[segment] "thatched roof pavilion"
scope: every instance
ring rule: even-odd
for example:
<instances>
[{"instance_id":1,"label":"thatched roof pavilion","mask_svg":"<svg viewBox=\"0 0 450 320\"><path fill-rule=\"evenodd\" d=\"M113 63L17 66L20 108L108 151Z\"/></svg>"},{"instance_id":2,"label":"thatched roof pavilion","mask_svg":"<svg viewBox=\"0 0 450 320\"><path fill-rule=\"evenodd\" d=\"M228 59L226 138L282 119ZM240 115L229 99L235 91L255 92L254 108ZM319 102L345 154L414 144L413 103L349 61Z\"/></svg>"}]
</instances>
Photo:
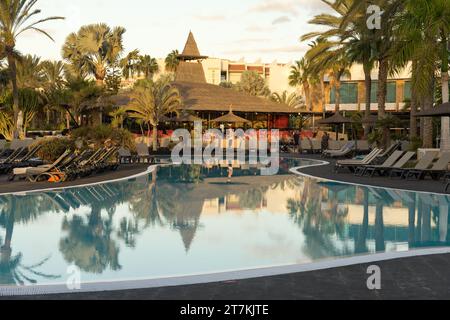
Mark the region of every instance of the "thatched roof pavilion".
<instances>
[{"instance_id":1,"label":"thatched roof pavilion","mask_svg":"<svg viewBox=\"0 0 450 320\"><path fill-rule=\"evenodd\" d=\"M179 57L180 63L176 73L174 85L179 89L183 99L183 108L187 110L206 113L216 113L217 116L229 111L230 104L235 112L246 113L286 114L297 114L298 110L283 104L276 103L264 98L252 96L235 90L214 85L207 83L201 60L208 58L201 55L192 32L190 32L184 51Z\"/></svg>"}]
</instances>

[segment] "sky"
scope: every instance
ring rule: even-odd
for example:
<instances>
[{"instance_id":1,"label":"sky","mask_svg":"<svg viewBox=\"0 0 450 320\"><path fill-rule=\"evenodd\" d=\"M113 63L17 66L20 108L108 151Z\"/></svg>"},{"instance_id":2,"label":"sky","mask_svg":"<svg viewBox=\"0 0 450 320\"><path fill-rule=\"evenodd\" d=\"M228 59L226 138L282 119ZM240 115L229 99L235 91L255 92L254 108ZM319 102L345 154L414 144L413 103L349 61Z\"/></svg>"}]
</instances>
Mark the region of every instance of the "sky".
<instances>
[{"instance_id":1,"label":"sky","mask_svg":"<svg viewBox=\"0 0 450 320\"><path fill-rule=\"evenodd\" d=\"M61 48L67 35L78 30L83 25L104 22L112 27L119 26L125 27L127 31L124 36L125 52L138 48L142 54L148 54L157 58L163 58L174 49L182 50L191 29L198 43L201 54L209 56L234 60L245 58L246 62L260 61L267 63L275 61L282 62L289 62L300 59L308 47L306 43L301 43L299 39L301 35L319 28L307 24L315 14L326 11L323 3L319 0L160 0L75 0L71 1L51 0L38 0L36 8L43 10L39 18L50 16L64 16L66 20L46 22L42 25L43 29L50 33L56 42L53 42L42 35L34 32L27 32L21 35L17 43L18 49L25 54L35 54L45 59L56 60L61 59Z\"/></svg>"}]
</instances>

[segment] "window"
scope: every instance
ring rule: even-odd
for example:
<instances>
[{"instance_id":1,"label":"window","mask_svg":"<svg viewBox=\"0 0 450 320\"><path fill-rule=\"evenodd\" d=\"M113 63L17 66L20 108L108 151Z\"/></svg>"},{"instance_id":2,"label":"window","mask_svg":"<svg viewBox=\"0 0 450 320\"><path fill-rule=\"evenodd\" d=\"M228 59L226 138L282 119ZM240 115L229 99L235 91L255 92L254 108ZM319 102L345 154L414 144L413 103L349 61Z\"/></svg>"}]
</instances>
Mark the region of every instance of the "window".
<instances>
[{"instance_id":1,"label":"window","mask_svg":"<svg viewBox=\"0 0 450 320\"><path fill-rule=\"evenodd\" d=\"M396 103L397 94L396 89L396 82L387 82L387 92L386 103ZM372 83L371 96L371 103L377 103L378 101L378 96L377 98L378 92L378 81L373 81Z\"/></svg>"},{"instance_id":2,"label":"window","mask_svg":"<svg viewBox=\"0 0 450 320\"><path fill-rule=\"evenodd\" d=\"M343 83L342 82L340 91L341 99L341 104L357 104L358 102L358 84L356 83ZM330 103L335 105L336 101L335 88L333 87L330 94Z\"/></svg>"},{"instance_id":3,"label":"window","mask_svg":"<svg viewBox=\"0 0 450 320\"><path fill-rule=\"evenodd\" d=\"M222 71L221 74L221 82L226 82L228 81L227 77L227 73L226 71Z\"/></svg>"},{"instance_id":4,"label":"window","mask_svg":"<svg viewBox=\"0 0 450 320\"><path fill-rule=\"evenodd\" d=\"M404 101L408 100L410 101L412 97L412 86L411 81L406 81L404 85Z\"/></svg>"}]
</instances>

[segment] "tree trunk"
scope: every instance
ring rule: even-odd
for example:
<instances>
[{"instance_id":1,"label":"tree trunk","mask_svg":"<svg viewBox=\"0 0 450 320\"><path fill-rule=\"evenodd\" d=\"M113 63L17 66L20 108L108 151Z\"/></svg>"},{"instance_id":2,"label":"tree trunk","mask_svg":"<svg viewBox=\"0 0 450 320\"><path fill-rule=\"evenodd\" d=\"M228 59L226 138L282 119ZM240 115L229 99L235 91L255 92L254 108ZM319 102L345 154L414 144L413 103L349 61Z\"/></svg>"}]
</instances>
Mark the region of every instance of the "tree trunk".
<instances>
[{"instance_id":1,"label":"tree trunk","mask_svg":"<svg viewBox=\"0 0 450 320\"><path fill-rule=\"evenodd\" d=\"M364 63L365 84L365 117L367 120L370 116L371 112L371 94L372 90L371 67L366 63L365 65ZM367 140L367 138L370 132L370 125L366 124L364 128L364 136Z\"/></svg>"},{"instance_id":2,"label":"tree trunk","mask_svg":"<svg viewBox=\"0 0 450 320\"><path fill-rule=\"evenodd\" d=\"M442 41L442 66L441 70L442 76L441 75L442 83L442 99L443 103L449 102L449 77L448 73L449 69L448 65L449 63L449 44L447 35L443 32ZM441 120L441 151L450 151L450 117L443 117Z\"/></svg>"},{"instance_id":3,"label":"tree trunk","mask_svg":"<svg viewBox=\"0 0 450 320\"><path fill-rule=\"evenodd\" d=\"M340 93L341 83L339 79L337 81L336 79L335 90L335 113L338 113L340 110L340 105L341 97Z\"/></svg>"},{"instance_id":4,"label":"tree trunk","mask_svg":"<svg viewBox=\"0 0 450 320\"><path fill-rule=\"evenodd\" d=\"M443 117L441 120L441 150L446 151L450 150L450 118L448 117ZM449 78L448 71L443 71L442 78L442 97L443 103L445 103L449 102Z\"/></svg>"},{"instance_id":5,"label":"tree trunk","mask_svg":"<svg viewBox=\"0 0 450 320\"><path fill-rule=\"evenodd\" d=\"M324 118L325 120L326 114L326 109L325 88L325 83L324 74L322 74L320 75L320 79L321 97L321 107L323 111Z\"/></svg>"},{"instance_id":6,"label":"tree trunk","mask_svg":"<svg viewBox=\"0 0 450 320\"><path fill-rule=\"evenodd\" d=\"M12 54L13 49L7 49L7 51L11 51L7 58L9 67L10 81L11 81L13 98L14 125L14 130L13 139L17 139L23 136L23 113L19 107L19 94L17 82L17 70L15 58Z\"/></svg>"},{"instance_id":7,"label":"tree trunk","mask_svg":"<svg viewBox=\"0 0 450 320\"><path fill-rule=\"evenodd\" d=\"M158 149L158 128L157 126L153 126L152 140L153 146L153 150L155 153Z\"/></svg>"},{"instance_id":8,"label":"tree trunk","mask_svg":"<svg viewBox=\"0 0 450 320\"><path fill-rule=\"evenodd\" d=\"M306 104L308 111L311 111L312 109L311 92L311 89L309 83L305 82L307 83L303 83L303 87L306 101Z\"/></svg>"},{"instance_id":9,"label":"tree trunk","mask_svg":"<svg viewBox=\"0 0 450 320\"><path fill-rule=\"evenodd\" d=\"M387 58L384 57L379 60L379 66L378 89L377 95L378 105L378 117L380 120L386 118L386 107L387 85L389 62ZM383 128L383 136L382 147L387 148L390 138L390 128Z\"/></svg>"},{"instance_id":10,"label":"tree trunk","mask_svg":"<svg viewBox=\"0 0 450 320\"><path fill-rule=\"evenodd\" d=\"M411 90L411 100L410 121L410 141L411 141L417 137L417 117L415 116L417 112L418 108L418 101L417 94L415 90ZM413 78L417 70L417 62L415 59L412 64L412 70Z\"/></svg>"},{"instance_id":11,"label":"tree trunk","mask_svg":"<svg viewBox=\"0 0 450 320\"><path fill-rule=\"evenodd\" d=\"M432 118L424 118L423 121L423 133L422 131L423 137L423 148L433 148L433 122ZM428 91L426 95L423 100L423 110L429 110L433 108L434 100L434 75L432 75L430 79L430 81Z\"/></svg>"}]
</instances>

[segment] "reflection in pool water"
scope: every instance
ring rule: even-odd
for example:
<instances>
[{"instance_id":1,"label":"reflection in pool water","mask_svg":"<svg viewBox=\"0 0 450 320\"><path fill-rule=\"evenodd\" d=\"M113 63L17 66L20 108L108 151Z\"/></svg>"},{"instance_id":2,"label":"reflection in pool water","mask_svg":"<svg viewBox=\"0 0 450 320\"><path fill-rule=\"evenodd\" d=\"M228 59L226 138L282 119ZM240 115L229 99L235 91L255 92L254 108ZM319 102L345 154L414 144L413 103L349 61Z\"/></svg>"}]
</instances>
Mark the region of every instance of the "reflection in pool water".
<instances>
[{"instance_id":1,"label":"reflection in pool water","mask_svg":"<svg viewBox=\"0 0 450 320\"><path fill-rule=\"evenodd\" d=\"M111 281L194 274L299 263L303 264L321 260L379 252L402 251L417 247L447 246L449 242L448 223L450 197L444 196L347 185L294 176L288 172L291 167L313 163L306 161L283 160L280 175L269 177L260 176L258 168L242 166L234 169L232 180L228 182L228 167L174 166L161 167L152 174L126 181L60 191L0 196L0 285L17 285L66 283L68 266L75 265L82 271L82 281Z\"/></svg>"}]
</instances>

